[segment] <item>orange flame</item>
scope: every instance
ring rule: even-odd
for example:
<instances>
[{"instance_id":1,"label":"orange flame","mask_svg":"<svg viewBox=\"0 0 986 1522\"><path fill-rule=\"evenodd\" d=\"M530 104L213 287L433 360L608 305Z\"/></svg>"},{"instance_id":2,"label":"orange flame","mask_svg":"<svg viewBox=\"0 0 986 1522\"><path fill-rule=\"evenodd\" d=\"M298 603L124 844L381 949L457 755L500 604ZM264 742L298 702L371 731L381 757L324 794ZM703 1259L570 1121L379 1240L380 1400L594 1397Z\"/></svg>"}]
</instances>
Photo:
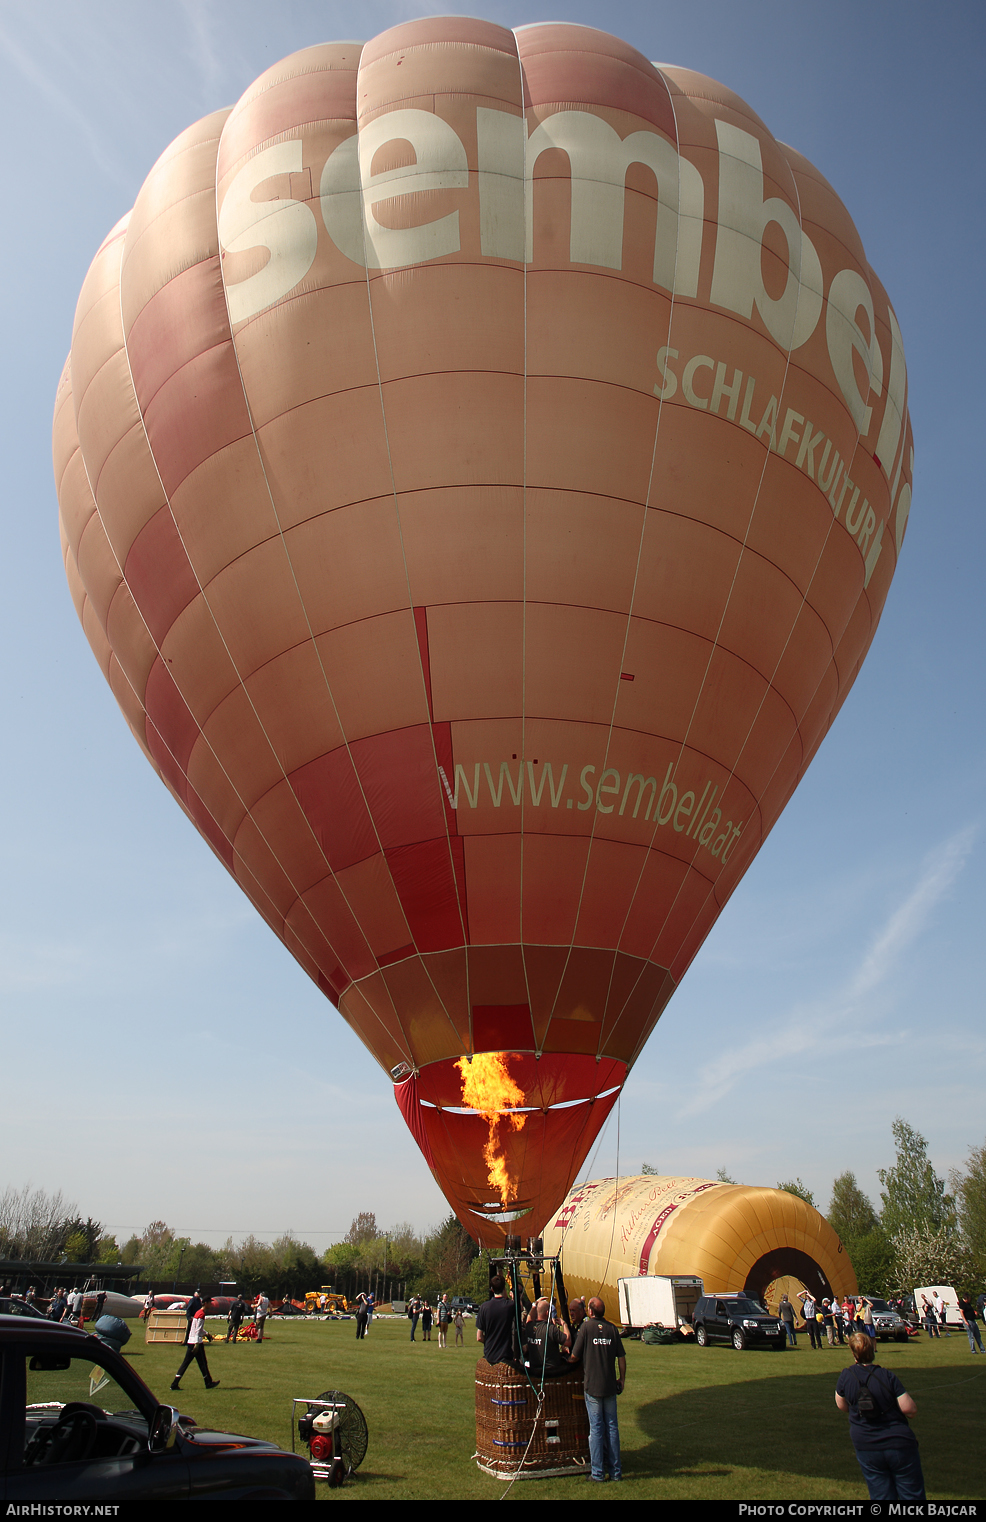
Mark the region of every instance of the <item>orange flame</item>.
<instances>
[{"instance_id":1,"label":"orange flame","mask_svg":"<svg viewBox=\"0 0 986 1522\"><path fill-rule=\"evenodd\" d=\"M516 1131L522 1130L527 1116L509 1112L509 1107L523 1104L526 1096L509 1074L504 1053L476 1054L472 1059L462 1058L455 1064L463 1079L462 1096L464 1105L482 1114L488 1123L489 1136L483 1152L488 1172L488 1181L499 1193L502 1204L506 1206L517 1197L517 1183L509 1175L505 1158L499 1150L500 1122L505 1121Z\"/></svg>"}]
</instances>

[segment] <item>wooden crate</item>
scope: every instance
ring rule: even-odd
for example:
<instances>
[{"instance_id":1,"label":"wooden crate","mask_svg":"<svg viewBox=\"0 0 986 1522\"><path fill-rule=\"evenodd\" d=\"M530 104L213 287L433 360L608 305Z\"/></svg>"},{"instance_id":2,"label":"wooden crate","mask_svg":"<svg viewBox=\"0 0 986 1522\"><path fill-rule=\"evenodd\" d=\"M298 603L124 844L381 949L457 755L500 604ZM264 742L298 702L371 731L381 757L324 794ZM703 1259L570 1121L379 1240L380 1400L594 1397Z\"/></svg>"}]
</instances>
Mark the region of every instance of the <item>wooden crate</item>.
<instances>
[{"instance_id":1,"label":"wooden crate","mask_svg":"<svg viewBox=\"0 0 986 1522\"><path fill-rule=\"evenodd\" d=\"M164 1311L154 1310L146 1320L145 1343L163 1343L184 1344L186 1335L187 1323L184 1311Z\"/></svg>"}]
</instances>

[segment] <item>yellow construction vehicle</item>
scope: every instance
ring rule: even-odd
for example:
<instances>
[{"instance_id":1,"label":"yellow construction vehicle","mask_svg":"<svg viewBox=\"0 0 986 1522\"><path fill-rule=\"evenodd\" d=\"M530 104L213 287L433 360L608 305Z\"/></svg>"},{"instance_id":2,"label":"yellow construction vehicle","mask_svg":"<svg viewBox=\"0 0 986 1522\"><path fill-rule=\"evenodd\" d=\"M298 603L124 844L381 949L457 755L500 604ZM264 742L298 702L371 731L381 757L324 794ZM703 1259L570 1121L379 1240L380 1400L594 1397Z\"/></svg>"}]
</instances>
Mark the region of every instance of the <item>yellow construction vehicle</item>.
<instances>
[{"instance_id":1,"label":"yellow construction vehicle","mask_svg":"<svg viewBox=\"0 0 986 1522\"><path fill-rule=\"evenodd\" d=\"M345 1295L333 1291L330 1287L324 1286L318 1290L307 1292L305 1296L305 1304L306 1314L312 1315L323 1314L338 1315L349 1311L349 1306Z\"/></svg>"}]
</instances>

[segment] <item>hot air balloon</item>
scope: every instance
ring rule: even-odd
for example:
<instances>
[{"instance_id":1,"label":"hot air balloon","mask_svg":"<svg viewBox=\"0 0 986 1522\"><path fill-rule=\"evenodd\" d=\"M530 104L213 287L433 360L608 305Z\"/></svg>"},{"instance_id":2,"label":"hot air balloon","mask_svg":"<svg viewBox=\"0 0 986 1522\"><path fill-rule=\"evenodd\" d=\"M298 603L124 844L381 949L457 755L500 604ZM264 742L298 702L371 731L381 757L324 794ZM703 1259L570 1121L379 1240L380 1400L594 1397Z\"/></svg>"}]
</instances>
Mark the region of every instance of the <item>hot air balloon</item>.
<instances>
[{"instance_id":1,"label":"hot air balloon","mask_svg":"<svg viewBox=\"0 0 986 1522\"><path fill-rule=\"evenodd\" d=\"M852 685L880 617L908 518L913 461L901 331L849 216L828 183L728 89L688 70L655 65L611 35L571 25L506 28L461 17L402 24L368 43L313 46L272 67L236 103L188 128L165 152L95 258L83 286L54 418L54 455L67 576L87 636L145 757L263 916L385 1069L409 1127L457 1215L479 1242L499 1242L511 1215L534 1231L562 1201L661 1012L803 773Z\"/></svg>"},{"instance_id":2,"label":"hot air balloon","mask_svg":"<svg viewBox=\"0 0 986 1522\"><path fill-rule=\"evenodd\" d=\"M545 1227L544 1248L550 1254L564 1254L565 1283L568 1294L599 1295L615 1309L622 1304L618 1281L651 1275L699 1278L706 1294L744 1291L776 1312L783 1292L795 1303L797 1292L806 1287L818 1298L858 1293L854 1268L836 1232L813 1206L784 1190L737 1185L689 1177L634 1176L581 1182L573 1189Z\"/></svg>"}]
</instances>

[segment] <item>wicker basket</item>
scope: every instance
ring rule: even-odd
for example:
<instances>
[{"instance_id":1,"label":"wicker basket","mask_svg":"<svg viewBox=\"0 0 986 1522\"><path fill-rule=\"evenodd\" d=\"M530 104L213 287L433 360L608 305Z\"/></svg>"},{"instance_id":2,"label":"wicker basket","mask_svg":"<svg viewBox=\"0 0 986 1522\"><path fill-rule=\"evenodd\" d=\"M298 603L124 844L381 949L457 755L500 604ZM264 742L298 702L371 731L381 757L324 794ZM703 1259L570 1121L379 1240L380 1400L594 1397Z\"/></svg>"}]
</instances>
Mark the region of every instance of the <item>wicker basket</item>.
<instances>
[{"instance_id":1,"label":"wicker basket","mask_svg":"<svg viewBox=\"0 0 986 1522\"><path fill-rule=\"evenodd\" d=\"M504 1479L584 1473L588 1467L588 1419L584 1401L582 1369L580 1365L544 1381L543 1393L529 1381L526 1374L507 1362L491 1365L481 1358L476 1367L476 1459L482 1472Z\"/></svg>"}]
</instances>

